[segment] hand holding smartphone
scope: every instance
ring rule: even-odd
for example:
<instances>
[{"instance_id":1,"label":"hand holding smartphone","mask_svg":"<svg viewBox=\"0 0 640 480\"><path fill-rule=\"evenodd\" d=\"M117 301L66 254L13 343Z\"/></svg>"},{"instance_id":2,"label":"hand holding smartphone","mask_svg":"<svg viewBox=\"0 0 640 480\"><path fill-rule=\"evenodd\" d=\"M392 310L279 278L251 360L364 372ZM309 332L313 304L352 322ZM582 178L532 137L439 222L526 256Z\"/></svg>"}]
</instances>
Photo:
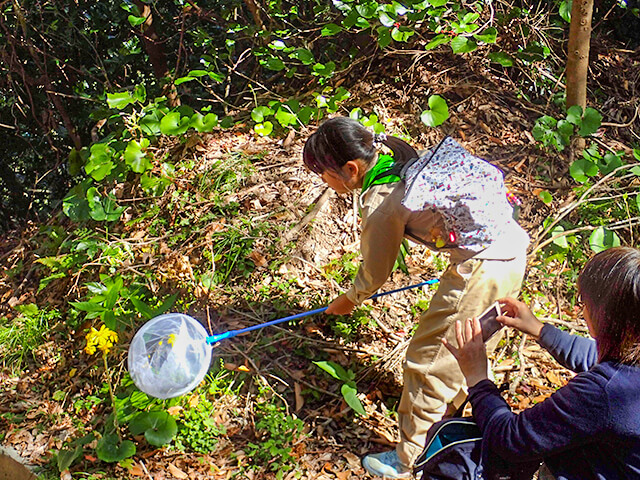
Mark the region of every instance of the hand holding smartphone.
<instances>
[{"instance_id":1,"label":"hand holding smartphone","mask_svg":"<svg viewBox=\"0 0 640 480\"><path fill-rule=\"evenodd\" d=\"M485 342L498 331L504 326L495 319L501 315L501 309L499 303L496 301L486 310L478 317L482 329L483 341Z\"/></svg>"}]
</instances>

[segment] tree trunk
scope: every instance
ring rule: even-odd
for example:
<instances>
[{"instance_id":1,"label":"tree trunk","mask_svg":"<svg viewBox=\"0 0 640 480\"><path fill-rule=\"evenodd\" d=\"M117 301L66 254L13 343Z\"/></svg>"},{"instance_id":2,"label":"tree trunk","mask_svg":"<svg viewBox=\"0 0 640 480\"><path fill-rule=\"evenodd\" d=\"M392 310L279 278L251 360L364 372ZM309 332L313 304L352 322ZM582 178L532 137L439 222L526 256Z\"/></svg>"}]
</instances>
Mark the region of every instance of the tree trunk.
<instances>
[{"instance_id":1,"label":"tree trunk","mask_svg":"<svg viewBox=\"0 0 640 480\"><path fill-rule=\"evenodd\" d=\"M585 109L586 105L587 83L590 41L592 25L593 0L574 0L572 5L570 29L568 47L566 102L568 108L574 105L578 105Z\"/></svg>"}]
</instances>

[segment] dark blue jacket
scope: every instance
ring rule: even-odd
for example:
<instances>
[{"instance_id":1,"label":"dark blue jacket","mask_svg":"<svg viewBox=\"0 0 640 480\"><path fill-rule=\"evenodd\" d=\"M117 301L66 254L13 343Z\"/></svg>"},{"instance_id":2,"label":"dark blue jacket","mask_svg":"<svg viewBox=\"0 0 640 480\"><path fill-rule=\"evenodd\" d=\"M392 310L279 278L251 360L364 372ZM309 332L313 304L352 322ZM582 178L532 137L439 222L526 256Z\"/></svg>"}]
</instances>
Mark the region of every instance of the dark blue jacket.
<instances>
[{"instance_id":1,"label":"dark blue jacket","mask_svg":"<svg viewBox=\"0 0 640 480\"><path fill-rule=\"evenodd\" d=\"M597 352L594 340L569 334L547 324L543 327L539 341L562 365L578 373L574 378L544 401L515 415L491 381L485 379L469 389L469 398L473 408L473 414L483 433L484 446L493 454L498 454L506 460L520 462L543 459L558 480L623 479L640 479L640 368L609 362L597 363Z\"/></svg>"}]
</instances>

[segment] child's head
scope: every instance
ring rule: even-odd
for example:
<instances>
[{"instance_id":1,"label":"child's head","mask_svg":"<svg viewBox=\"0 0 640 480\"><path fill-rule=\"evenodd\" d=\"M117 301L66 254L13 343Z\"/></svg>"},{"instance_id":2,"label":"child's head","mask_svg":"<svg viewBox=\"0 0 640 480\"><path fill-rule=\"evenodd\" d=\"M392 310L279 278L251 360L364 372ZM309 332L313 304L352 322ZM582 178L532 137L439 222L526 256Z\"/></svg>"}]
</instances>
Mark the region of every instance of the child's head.
<instances>
[{"instance_id":1,"label":"child's head","mask_svg":"<svg viewBox=\"0 0 640 480\"><path fill-rule=\"evenodd\" d=\"M303 160L308 169L320 175L328 171L343 175L343 167L349 162L356 162L364 166L361 176L377 158L377 145L378 141L393 150L396 162L402 163L417 156L416 150L399 138L384 135L376 136L356 120L346 117L336 117L323 122L316 132L309 137L305 144L303 152Z\"/></svg>"},{"instance_id":2,"label":"child's head","mask_svg":"<svg viewBox=\"0 0 640 480\"><path fill-rule=\"evenodd\" d=\"M585 317L590 325L590 330L596 339L600 361L615 361L633 365L640 365L640 250L627 247L616 247L600 252L588 261L578 278L578 289L585 306Z\"/></svg>"}]
</instances>

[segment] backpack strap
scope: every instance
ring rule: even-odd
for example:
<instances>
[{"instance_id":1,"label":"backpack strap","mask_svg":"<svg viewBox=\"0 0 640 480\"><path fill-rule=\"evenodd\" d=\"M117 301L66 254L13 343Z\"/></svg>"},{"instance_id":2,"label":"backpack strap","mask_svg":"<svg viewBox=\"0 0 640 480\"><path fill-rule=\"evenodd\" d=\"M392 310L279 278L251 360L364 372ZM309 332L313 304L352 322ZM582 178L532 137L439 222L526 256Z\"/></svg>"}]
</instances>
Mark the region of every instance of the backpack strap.
<instances>
[{"instance_id":1,"label":"backpack strap","mask_svg":"<svg viewBox=\"0 0 640 480\"><path fill-rule=\"evenodd\" d=\"M400 173L402 169L402 165L397 164L392 156L388 155L379 155L377 162L365 175L363 182L362 192L364 192L373 185L380 184L394 183L401 180Z\"/></svg>"}]
</instances>

